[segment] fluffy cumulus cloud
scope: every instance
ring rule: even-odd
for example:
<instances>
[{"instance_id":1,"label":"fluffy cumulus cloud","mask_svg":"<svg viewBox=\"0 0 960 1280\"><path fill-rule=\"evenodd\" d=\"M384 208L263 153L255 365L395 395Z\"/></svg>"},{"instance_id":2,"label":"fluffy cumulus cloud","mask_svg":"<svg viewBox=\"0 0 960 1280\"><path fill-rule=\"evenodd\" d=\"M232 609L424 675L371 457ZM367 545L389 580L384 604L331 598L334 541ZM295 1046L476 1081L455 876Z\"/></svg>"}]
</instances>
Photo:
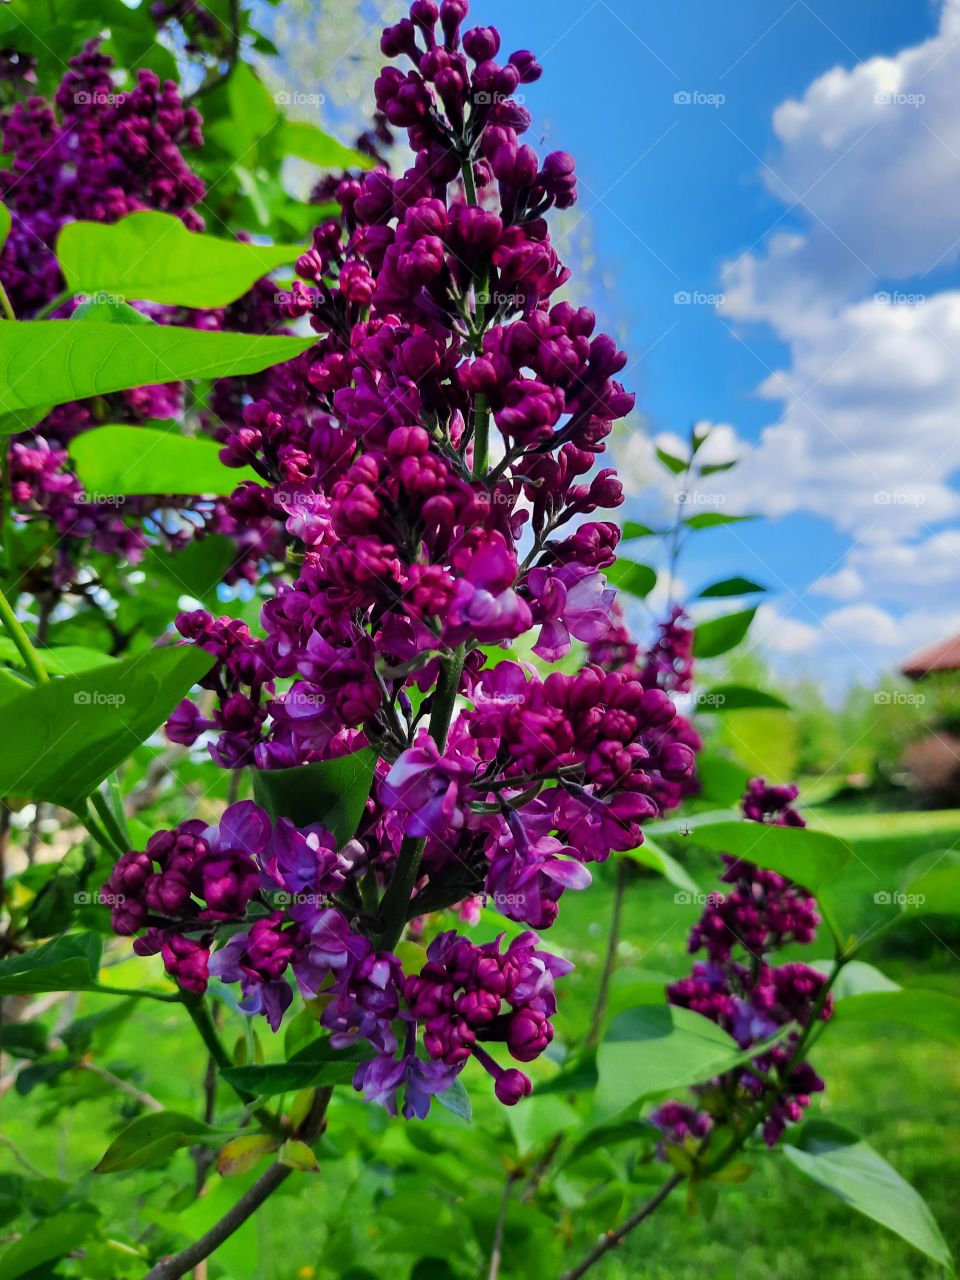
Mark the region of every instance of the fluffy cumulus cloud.
<instances>
[{"instance_id":1,"label":"fluffy cumulus cloud","mask_svg":"<svg viewBox=\"0 0 960 1280\"><path fill-rule=\"evenodd\" d=\"M960 576L960 530L951 529L911 542L862 544L850 551L842 568L813 583L812 591L838 601L851 601L865 596L886 603L908 605L922 604L932 610L956 594Z\"/></svg>"},{"instance_id":2,"label":"fluffy cumulus cloud","mask_svg":"<svg viewBox=\"0 0 960 1280\"><path fill-rule=\"evenodd\" d=\"M780 406L780 416L747 451L743 465L723 481L732 503L776 517L801 512L821 517L853 540L850 551L837 569L813 585L814 594L839 605L822 616L819 630L768 611L761 627L767 647L787 653L838 645L873 654L897 654L960 626L943 608L960 581L960 532L946 527L960 515L956 478L960 465L960 291L930 284L960 260L960 0L946 0L935 36L890 58L873 58L848 69L835 68L818 78L799 99L782 103L773 118L777 149L762 178L790 210L791 229L775 228L760 247L727 264L723 276L725 318L749 344L751 323L768 325L786 345L785 359L757 388L762 397Z\"/></svg>"},{"instance_id":3,"label":"fluffy cumulus cloud","mask_svg":"<svg viewBox=\"0 0 960 1280\"><path fill-rule=\"evenodd\" d=\"M791 365L769 375L760 388L761 396L785 403L781 419L764 433L727 484L737 502L774 517L801 511L821 516L843 531L865 540L889 540L911 535L960 514L960 497L949 481L960 464L960 433L957 429L957 406L960 401L960 292L949 291L915 305L893 304L871 299L819 314L814 324L808 315L790 343Z\"/></svg>"}]
</instances>

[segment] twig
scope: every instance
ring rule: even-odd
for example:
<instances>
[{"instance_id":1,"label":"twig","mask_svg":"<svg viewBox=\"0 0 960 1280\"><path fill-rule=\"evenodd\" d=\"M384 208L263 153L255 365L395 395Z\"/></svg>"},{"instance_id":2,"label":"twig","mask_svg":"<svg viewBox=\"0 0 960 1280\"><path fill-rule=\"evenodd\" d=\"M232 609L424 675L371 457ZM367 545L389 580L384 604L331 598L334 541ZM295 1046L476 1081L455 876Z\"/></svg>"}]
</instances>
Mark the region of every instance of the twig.
<instances>
[{"instance_id":1,"label":"twig","mask_svg":"<svg viewBox=\"0 0 960 1280\"><path fill-rule=\"evenodd\" d=\"M513 1185L519 1176L515 1171L508 1174L505 1184L495 1229L488 1272L486 1280L498 1280L502 1253L502 1247L506 1221Z\"/></svg>"},{"instance_id":2,"label":"twig","mask_svg":"<svg viewBox=\"0 0 960 1280\"><path fill-rule=\"evenodd\" d=\"M111 1072L93 1061L82 1060L76 1065L81 1069L93 1074L118 1090L136 1101L147 1110L157 1113L165 1109L162 1103L146 1091L142 1091L129 1082Z\"/></svg>"},{"instance_id":3,"label":"twig","mask_svg":"<svg viewBox=\"0 0 960 1280\"><path fill-rule=\"evenodd\" d=\"M227 55L227 65L224 71L205 81L193 92L184 98L184 105L192 105L197 98L228 82L233 74L239 60L241 45L240 22L241 24L240 0L230 0L230 14L228 24L230 43Z\"/></svg>"},{"instance_id":4,"label":"twig","mask_svg":"<svg viewBox=\"0 0 960 1280\"><path fill-rule=\"evenodd\" d=\"M684 1175L675 1172L642 1207L619 1227L607 1233L601 1240L582 1260L577 1266L563 1273L559 1280L577 1280L608 1252L620 1244L628 1235L657 1209L660 1205L684 1179Z\"/></svg>"},{"instance_id":5,"label":"twig","mask_svg":"<svg viewBox=\"0 0 960 1280\"><path fill-rule=\"evenodd\" d=\"M250 1218L253 1214L294 1171L290 1166L277 1161L268 1168L225 1215L199 1239L177 1254L163 1258L152 1267L142 1280L176 1280L196 1268ZM318 1090L313 1110L301 1129L299 1137L309 1145L317 1139L322 1131L327 1107L332 1093L332 1088Z\"/></svg>"},{"instance_id":6,"label":"twig","mask_svg":"<svg viewBox=\"0 0 960 1280\"><path fill-rule=\"evenodd\" d=\"M7 1148L18 1162L24 1168L33 1176L39 1178L44 1178L46 1175L33 1164L6 1135L0 1134L0 1143Z\"/></svg>"}]
</instances>

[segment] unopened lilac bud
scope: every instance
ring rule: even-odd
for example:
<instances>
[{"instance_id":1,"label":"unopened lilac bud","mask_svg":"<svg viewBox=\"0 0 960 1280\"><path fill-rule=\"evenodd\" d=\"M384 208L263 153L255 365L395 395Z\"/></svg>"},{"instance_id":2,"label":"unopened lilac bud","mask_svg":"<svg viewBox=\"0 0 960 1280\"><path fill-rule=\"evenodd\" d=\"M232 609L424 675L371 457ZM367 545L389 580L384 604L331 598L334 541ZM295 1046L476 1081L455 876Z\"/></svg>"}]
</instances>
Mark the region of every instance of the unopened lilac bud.
<instances>
[{"instance_id":1,"label":"unopened lilac bud","mask_svg":"<svg viewBox=\"0 0 960 1280\"><path fill-rule=\"evenodd\" d=\"M464 51L478 64L495 58L500 48L500 35L496 28L490 27L476 27L466 32L463 37L463 43Z\"/></svg>"},{"instance_id":2,"label":"unopened lilac bud","mask_svg":"<svg viewBox=\"0 0 960 1280\"><path fill-rule=\"evenodd\" d=\"M506 1106L514 1106L523 1098L530 1095L532 1091L532 1083L529 1077L517 1069L512 1068L504 1071L495 1083L495 1093L499 1101Z\"/></svg>"},{"instance_id":3,"label":"unopened lilac bud","mask_svg":"<svg viewBox=\"0 0 960 1280\"><path fill-rule=\"evenodd\" d=\"M664 747L659 756L659 769L664 776L672 780L678 780L689 776L695 765L695 754L689 747L679 743L670 743Z\"/></svg>"},{"instance_id":4,"label":"unopened lilac bud","mask_svg":"<svg viewBox=\"0 0 960 1280\"><path fill-rule=\"evenodd\" d=\"M527 84L533 83L540 79L543 73L543 68L537 61L533 53L523 49L510 54L509 63L517 69L520 79L520 83Z\"/></svg>"}]
</instances>

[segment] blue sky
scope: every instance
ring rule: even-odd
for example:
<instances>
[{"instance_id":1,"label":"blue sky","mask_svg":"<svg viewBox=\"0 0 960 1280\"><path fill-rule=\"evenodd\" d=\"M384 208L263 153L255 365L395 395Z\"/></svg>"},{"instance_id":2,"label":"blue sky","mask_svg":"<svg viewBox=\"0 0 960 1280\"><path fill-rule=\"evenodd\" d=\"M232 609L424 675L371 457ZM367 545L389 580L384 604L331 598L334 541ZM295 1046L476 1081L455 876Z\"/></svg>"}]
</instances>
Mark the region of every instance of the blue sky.
<instances>
[{"instance_id":1,"label":"blue sky","mask_svg":"<svg viewBox=\"0 0 960 1280\"><path fill-rule=\"evenodd\" d=\"M547 74L526 93L541 146L573 151L581 177L580 213L589 218L595 303L607 325L621 334L633 361L628 380L651 432L685 431L695 419L723 424L720 447L750 453L725 486L726 510L761 509L768 517L754 525L704 534L691 549L682 574L691 587L725 572L745 571L774 587L758 633L768 654L791 670L865 680L920 644L960 627L960 540L949 406L960 387L960 305L955 238L960 229L960 110L960 4L929 5L920 0L681 0L668 6L635 0L483 0L473 17L500 25L506 48L531 47L542 58ZM644 489L647 459L642 443L631 441L620 460L631 480L630 516L649 513L657 503ZM677 292L725 295L722 305L675 303Z\"/></svg>"},{"instance_id":2,"label":"blue sky","mask_svg":"<svg viewBox=\"0 0 960 1280\"><path fill-rule=\"evenodd\" d=\"M727 512L757 512L762 520L700 535L690 542L680 575L690 591L717 577L744 574L772 587L751 634L764 655L781 670L818 679L833 689L874 679L914 649L960 630L960 98L960 0L522 0L474 0L471 20L500 26L506 51L528 46L542 58L546 76L525 91L537 146L573 152L581 177L581 202L561 224L578 273L568 295L591 304L631 356L625 380L638 396L636 423L615 445L630 497L623 518L673 517L675 496L655 480L651 440L705 420L715 425L713 460L742 457L737 470L715 480L710 499ZM330 90L322 121L347 138L372 107L379 9L399 17L402 0L326 0L286 36L287 73ZM677 304L677 293L717 299Z\"/></svg>"}]
</instances>

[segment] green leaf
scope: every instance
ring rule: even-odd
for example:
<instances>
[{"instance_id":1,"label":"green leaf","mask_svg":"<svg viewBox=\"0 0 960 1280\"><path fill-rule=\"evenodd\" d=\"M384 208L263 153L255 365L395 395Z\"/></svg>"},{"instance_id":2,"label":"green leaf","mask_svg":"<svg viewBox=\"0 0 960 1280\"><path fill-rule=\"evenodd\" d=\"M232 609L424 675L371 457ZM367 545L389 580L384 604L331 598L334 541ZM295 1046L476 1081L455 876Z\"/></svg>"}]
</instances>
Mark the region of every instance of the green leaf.
<instances>
[{"instance_id":1,"label":"green leaf","mask_svg":"<svg viewBox=\"0 0 960 1280\"><path fill-rule=\"evenodd\" d=\"M730 821L703 824L695 816L689 820L693 837L698 844L727 853L783 875L814 893L839 872L852 856L852 850L845 842L824 832L807 828L782 827L747 821Z\"/></svg>"},{"instance_id":2,"label":"green leaf","mask_svg":"<svg viewBox=\"0 0 960 1280\"><path fill-rule=\"evenodd\" d=\"M594 1113L606 1119L647 1098L658 1096L727 1072L760 1052L756 1046L744 1053L728 1034L708 1019L687 1009L661 1004L652 1004L631 1009L615 1019L597 1052L598 1080Z\"/></svg>"},{"instance_id":3,"label":"green leaf","mask_svg":"<svg viewBox=\"0 0 960 1280\"><path fill-rule=\"evenodd\" d=\"M0 203L0 249L2 249L9 234L11 226L11 215L9 210L5 204Z\"/></svg>"},{"instance_id":4,"label":"green leaf","mask_svg":"<svg viewBox=\"0 0 960 1280\"><path fill-rule=\"evenodd\" d=\"M28 410L106 394L133 387L202 378L217 378L254 373L291 359L313 345L313 339L202 331L168 326L76 322L71 319L0 323L0 414L7 415L3 430L16 430L9 417L19 418Z\"/></svg>"},{"instance_id":5,"label":"green leaf","mask_svg":"<svg viewBox=\"0 0 960 1280\"><path fill-rule=\"evenodd\" d=\"M694 515L686 519L685 523L687 527L693 530L700 530L749 521L757 518L751 515L729 515L718 512L706 512Z\"/></svg>"},{"instance_id":6,"label":"green leaf","mask_svg":"<svg viewBox=\"0 0 960 1280\"><path fill-rule=\"evenodd\" d=\"M333 834L339 845L346 843L356 832L371 788L377 756L374 750L367 748L350 755L290 769L253 771L254 797L273 819L287 817L300 827L320 822Z\"/></svg>"},{"instance_id":7,"label":"green leaf","mask_svg":"<svg viewBox=\"0 0 960 1280\"><path fill-rule=\"evenodd\" d=\"M152 318L118 298L105 294L97 294L83 300L72 313L71 320L78 321L99 323L149 326L157 324Z\"/></svg>"},{"instance_id":8,"label":"green leaf","mask_svg":"<svg viewBox=\"0 0 960 1280\"><path fill-rule=\"evenodd\" d=\"M700 623L696 627L694 645L694 655L702 659L715 657L724 654L740 643L747 633L757 611L753 608Z\"/></svg>"},{"instance_id":9,"label":"green leaf","mask_svg":"<svg viewBox=\"0 0 960 1280\"><path fill-rule=\"evenodd\" d=\"M813 1120L791 1133L783 1148L786 1158L800 1172L844 1201L853 1209L890 1230L941 1265L953 1271L953 1259L937 1224L924 1200L871 1146L851 1132L829 1122Z\"/></svg>"},{"instance_id":10,"label":"green leaf","mask_svg":"<svg viewBox=\"0 0 960 1280\"><path fill-rule=\"evenodd\" d=\"M719 598L737 596L767 591L766 587L751 580L741 577L734 577L713 583L698 593L698 598Z\"/></svg>"},{"instance_id":11,"label":"green leaf","mask_svg":"<svg viewBox=\"0 0 960 1280\"><path fill-rule=\"evenodd\" d=\"M284 153L298 157L322 168L339 170L346 169L371 169L376 162L370 157L342 143L310 122L298 122L286 120L283 126L279 141L280 148Z\"/></svg>"},{"instance_id":12,"label":"green leaf","mask_svg":"<svg viewBox=\"0 0 960 1280\"><path fill-rule=\"evenodd\" d=\"M667 451L657 446L656 451L656 457L666 469L675 475L681 474L687 470L688 466L688 461L671 454Z\"/></svg>"},{"instance_id":13,"label":"green leaf","mask_svg":"<svg viewBox=\"0 0 960 1280\"><path fill-rule=\"evenodd\" d=\"M710 714L749 709L767 709L790 710L789 704L778 696L761 690L740 685L719 685L699 692L696 696L695 702L696 710L702 714Z\"/></svg>"},{"instance_id":14,"label":"green leaf","mask_svg":"<svg viewBox=\"0 0 960 1280\"><path fill-rule=\"evenodd\" d=\"M660 533L649 526L645 524L633 521L628 521L623 525L622 532L622 540L628 540L642 538L653 536L660 536Z\"/></svg>"},{"instance_id":15,"label":"green leaf","mask_svg":"<svg viewBox=\"0 0 960 1280\"><path fill-rule=\"evenodd\" d=\"M333 1049L327 1037L315 1040L298 1051L287 1062L257 1065L249 1065L227 1068L222 1073L223 1079L234 1088L251 1095L264 1097L326 1085L350 1084L358 1065L374 1055L365 1043L345 1049Z\"/></svg>"},{"instance_id":16,"label":"green leaf","mask_svg":"<svg viewBox=\"0 0 960 1280\"><path fill-rule=\"evenodd\" d=\"M626 559L620 558L603 571L608 581L617 588L642 599L652 591L657 582L657 575L654 569L649 566Z\"/></svg>"},{"instance_id":17,"label":"green leaf","mask_svg":"<svg viewBox=\"0 0 960 1280\"><path fill-rule=\"evenodd\" d=\"M99 783L158 728L175 705L213 665L213 656L199 649L180 646L155 650L81 674L51 681L17 696L4 705L8 724L17 726L16 734L9 733L0 738L0 794L59 804L76 811Z\"/></svg>"},{"instance_id":18,"label":"green leaf","mask_svg":"<svg viewBox=\"0 0 960 1280\"><path fill-rule=\"evenodd\" d=\"M833 997L838 1001L863 994L882 992L896 992L903 989L874 966L863 961L853 960L844 965L832 988ZM833 972L836 963L831 959L813 961L813 967L829 974Z\"/></svg>"},{"instance_id":19,"label":"green leaf","mask_svg":"<svg viewBox=\"0 0 960 1280\"><path fill-rule=\"evenodd\" d=\"M114 664L116 659L98 650L85 648L80 646L62 646L43 649L41 655L44 667L51 675L71 675ZM20 667L24 665L23 657L11 640L4 636L0 636L0 659Z\"/></svg>"},{"instance_id":20,"label":"green leaf","mask_svg":"<svg viewBox=\"0 0 960 1280\"><path fill-rule=\"evenodd\" d=\"M139 211L111 224L81 221L66 224L57 239L56 252L68 287L73 294L113 293L121 297L200 309L225 307L248 291L255 282L279 267L295 262L306 247L294 245L259 245L189 231L177 216L157 211Z\"/></svg>"},{"instance_id":21,"label":"green leaf","mask_svg":"<svg viewBox=\"0 0 960 1280\"><path fill-rule=\"evenodd\" d=\"M472 1120L472 1108L468 1092L459 1075L449 1088L435 1096L435 1101L456 1116L469 1124Z\"/></svg>"},{"instance_id":22,"label":"green leaf","mask_svg":"<svg viewBox=\"0 0 960 1280\"><path fill-rule=\"evenodd\" d=\"M705 464L699 468L699 474L704 477L727 472L738 465L739 459L735 459L723 463Z\"/></svg>"},{"instance_id":23,"label":"green leaf","mask_svg":"<svg viewBox=\"0 0 960 1280\"><path fill-rule=\"evenodd\" d=\"M909 914L960 914L960 865L936 866L911 882L906 888L904 905Z\"/></svg>"},{"instance_id":24,"label":"green leaf","mask_svg":"<svg viewBox=\"0 0 960 1280\"><path fill-rule=\"evenodd\" d=\"M212 496L229 496L244 480L260 481L251 468L236 469L226 466L219 458L222 445L211 439L184 437L173 431L134 426L111 425L92 429L77 436L69 445L70 459L89 497L100 498L112 496L194 494Z\"/></svg>"},{"instance_id":25,"label":"green leaf","mask_svg":"<svg viewBox=\"0 0 960 1280\"><path fill-rule=\"evenodd\" d=\"M701 786L700 798L712 804L737 805L747 789L750 776L749 771L722 756L704 751L697 757L696 774Z\"/></svg>"},{"instance_id":26,"label":"green leaf","mask_svg":"<svg viewBox=\"0 0 960 1280\"><path fill-rule=\"evenodd\" d=\"M17 995L56 991L90 990L96 988L103 942L98 934L88 932L63 935L18 955L0 962L0 995Z\"/></svg>"},{"instance_id":27,"label":"green leaf","mask_svg":"<svg viewBox=\"0 0 960 1280\"><path fill-rule=\"evenodd\" d=\"M639 864L650 868L658 872L679 889L691 894L700 894L700 888L683 866L654 841L645 834L644 842L634 850L628 851L622 855Z\"/></svg>"},{"instance_id":28,"label":"green leaf","mask_svg":"<svg viewBox=\"0 0 960 1280\"><path fill-rule=\"evenodd\" d=\"M951 1043L960 1043L960 1000L940 992L922 989L900 989L867 992L851 995L837 1001L835 1017L841 1026L852 1020L879 1022L893 1022L909 1026Z\"/></svg>"},{"instance_id":29,"label":"green leaf","mask_svg":"<svg viewBox=\"0 0 960 1280\"><path fill-rule=\"evenodd\" d=\"M216 1161L217 1172L223 1177L241 1176L251 1170L267 1155L278 1149L278 1139L268 1134L248 1134L232 1139L219 1151Z\"/></svg>"},{"instance_id":30,"label":"green leaf","mask_svg":"<svg viewBox=\"0 0 960 1280\"><path fill-rule=\"evenodd\" d=\"M150 551L142 566L148 575L157 575L153 581L161 580L172 585L179 595L185 594L203 601L222 580L238 554L236 543L228 536L219 534L192 540L187 546L171 555L156 549Z\"/></svg>"},{"instance_id":31,"label":"green leaf","mask_svg":"<svg viewBox=\"0 0 960 1280\"><path fill-rule=\"evenodd\" d=\"M0 1280L11 1280L28 1275L53 1274L45 1265L61 1258L77 1249L89 1238L99 1220L96 1212L61 1212L45 1219L9 1247L0 1261Z\"/></svg>"},{"instance_id":32,"label":"green leaf","mask_svg":"<svg viewBox=\"0 0 960 1280\"><path fill-rule=\"evenodd\" d=\"M94 1172L100 1174L113 1173L138 1168L167 1158L180 1148L218 1140L222 1137L222 1132L188 1115L172 1111L164 1111L139 1117L118 1134L95 1167Z\"/></svg>"},{"instance_id":33,"label":"green leaf","mask_svg":"<svg viewBox=\"0 0 960 1280\"><path fill-rule=\"evenodd\" d=\"M240 60L226 86L228 114L203 128L205 137L213 141L238 162L242 162L250 171L256 168L258 160L263 159L272 148L275 132L284 123L275 98L262 82L248 63Z\"/></svg>"}]
</instances>

